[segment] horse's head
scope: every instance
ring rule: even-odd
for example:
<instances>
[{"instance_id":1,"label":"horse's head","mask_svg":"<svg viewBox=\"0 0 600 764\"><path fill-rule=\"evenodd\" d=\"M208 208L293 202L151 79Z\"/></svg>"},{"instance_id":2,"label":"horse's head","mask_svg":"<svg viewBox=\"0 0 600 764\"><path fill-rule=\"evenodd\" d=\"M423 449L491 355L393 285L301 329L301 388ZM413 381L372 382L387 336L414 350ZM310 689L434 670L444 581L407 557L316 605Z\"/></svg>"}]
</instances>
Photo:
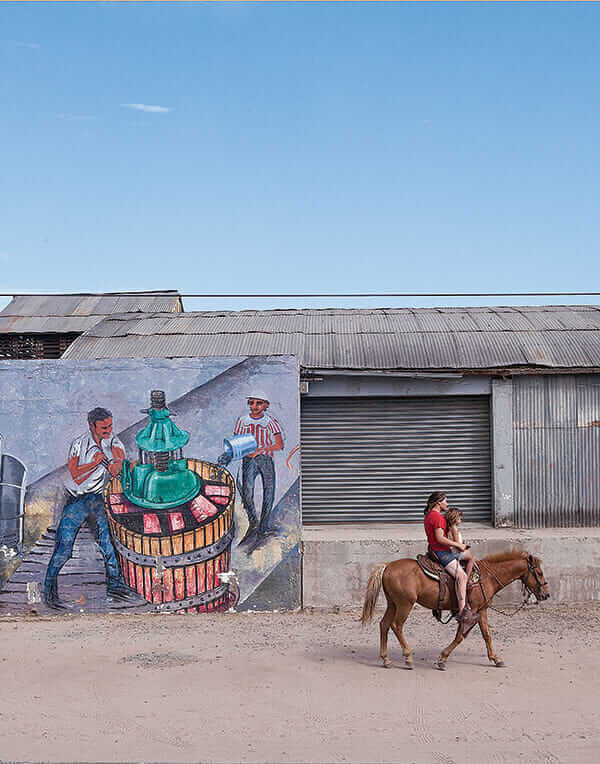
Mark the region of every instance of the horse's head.
<instances>
[{"instance_id":1,"label":"horse's head","mask_svg":"<svg viewBox=\"0 0 600 764\"><path fill-rule=\"evenodd\" d=\"M527 569L520 578L525 588L536 597L537 601L547 600L550 596L549 589L542 570L540 559L530 554L529 553L526 560L527 564Z\"/></svg>"}]
</instances>

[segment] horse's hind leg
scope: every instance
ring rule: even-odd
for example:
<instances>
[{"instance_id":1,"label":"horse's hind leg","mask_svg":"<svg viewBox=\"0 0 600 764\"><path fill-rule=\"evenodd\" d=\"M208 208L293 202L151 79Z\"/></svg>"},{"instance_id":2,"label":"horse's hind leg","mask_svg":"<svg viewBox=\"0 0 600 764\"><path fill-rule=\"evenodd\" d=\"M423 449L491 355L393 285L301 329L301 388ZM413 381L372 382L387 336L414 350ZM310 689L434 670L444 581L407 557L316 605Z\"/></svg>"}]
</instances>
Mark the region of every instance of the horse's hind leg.
<instances>
[{"instance_id":1,"label":"horse's hind leg","mask_svg":"<svg viewBox=\"0 0 600 764\"><path fill-rule=\"evenodd\" d=\"M412 653L403 634L403 626L414 605L414 602L410 601L396 606L395 616L393 619L391 626L402 647L403 653L405 660L406 667L410 669L414 668L413 658Z\"/></svg>"},{"instance_id":2,"label":"horse's hind leg","mask_svg":"<svg viewBox=\"0 0 600 764\"><path fill-rule=\"evenodd\" d=\"M388 631L392 623L395 611L395 607L394 603L388 600L387 608L383 617L380 622L380 656L383 662L383 667L388 668L392 665L388 657L387 646Z\"/></svg>"}]
</instances>

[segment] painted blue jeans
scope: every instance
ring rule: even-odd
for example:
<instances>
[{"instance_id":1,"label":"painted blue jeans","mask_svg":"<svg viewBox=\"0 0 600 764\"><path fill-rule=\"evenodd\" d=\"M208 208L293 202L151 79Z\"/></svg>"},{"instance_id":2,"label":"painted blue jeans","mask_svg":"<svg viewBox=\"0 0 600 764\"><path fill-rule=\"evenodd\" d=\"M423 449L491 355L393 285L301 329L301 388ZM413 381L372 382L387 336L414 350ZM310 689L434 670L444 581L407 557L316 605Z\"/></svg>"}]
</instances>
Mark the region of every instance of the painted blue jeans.
<instances>
[{"instance_id":1,"label":"painted blue jeans","mask_svg":"<svg viewBox=\"0 0 600 764\"><path fill-rule=\"evenodd\" d=\"M55 547L46 572L45 583L45 591L48 593L59 572L67 561L71 558L75 539L82 525L88 518L104 557L107 576L107 583L110 588L120 582L120 572L107 521L102 495L91 493L75 497L70 497L63 509L61 518L56 533Z\"/></svg>"},{"instance_id":2,"label":"painted blue jeans","mask_svg":"<svg viewBox=\"0 0 600 764\"><path fill-rule=\"evenodd\" d=\"M257 476L261 476L263 487L263 494L262 509L259 526L261 532L266 533L272 530L269 525L269 517L273 506L275 491L275 471L273 459L265 454L260 454L253 458L244 457L242 464L242 500L251 526L256 526L257 520L254 498L255 483Z\"/></svg>"}]
</instances>

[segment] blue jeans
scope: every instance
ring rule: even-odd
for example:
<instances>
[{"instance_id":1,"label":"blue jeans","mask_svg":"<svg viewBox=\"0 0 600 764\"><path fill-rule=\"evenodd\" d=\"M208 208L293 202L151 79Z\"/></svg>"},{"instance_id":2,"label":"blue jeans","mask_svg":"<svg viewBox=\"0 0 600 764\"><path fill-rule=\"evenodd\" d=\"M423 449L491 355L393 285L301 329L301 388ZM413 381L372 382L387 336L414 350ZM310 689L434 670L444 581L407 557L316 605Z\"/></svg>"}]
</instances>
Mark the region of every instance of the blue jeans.
<instances>
[{"instance_id":1,"label":"blue jeans","mask_svg":"<svg viewBox=\"0 0 600 764\"><path fill-rule=\"evenodd\" d=\"M437 557L440 563L444 568L454 560L458 559L458 553L450 550L438 551L437 550L433 552Z\"/></svg>"},{"instance_id":2,"label":"blue jeans","mask_svg":"<svg viewBox=\"0 0 600 764\"><path fill-rule=\"evenodd\" d=\"M251 527L257 525L257 518L254 500L255 479L260 475L262 480L263 490L262 510L260 519L259 530L264 533L274 530L269 527L269 516L273 506L275 491L275 471L273 459L265 454L260 454L253 458L244 457L242 464L242 500Z\"/></svg>"},{"instance_id":3,"label":"blue jeans","mask_svg":"<svg viewBox=\"0 0 600 764\"><path fill-rule=\"evenodd\" d=\"M102 495L93 493L88 493L75 497L69 497L63 509L60 521L56 533L55 547L47 568L44 587L46 594L48 594L60 571L66 562L71 558L75 540L81 526L88 518L104 557L107 576L107 583L109 587L116 585L121 581L118 563L112 542L104 507Z\"/></svg>"}]
</instances>

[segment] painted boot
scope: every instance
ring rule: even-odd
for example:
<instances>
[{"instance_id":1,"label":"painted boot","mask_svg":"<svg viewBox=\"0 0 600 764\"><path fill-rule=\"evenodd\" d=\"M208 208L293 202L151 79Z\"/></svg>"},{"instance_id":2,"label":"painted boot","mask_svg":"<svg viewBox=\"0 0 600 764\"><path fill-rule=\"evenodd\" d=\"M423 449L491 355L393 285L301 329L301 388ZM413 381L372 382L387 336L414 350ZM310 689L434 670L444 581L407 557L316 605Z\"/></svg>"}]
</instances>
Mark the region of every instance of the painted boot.
<instances>
[{"instance_id":1,"label":"painted boot","mask_svg":"<svg viewBox=\"0 0 600 764\"><path fill-rule=\"evenodd\" d=\"M46 582L44 590L44 601L47 606L53 609L64 609L64 605L60 601L58 596L57 579L53 578L50 582Z\"/></svg>"},{"instance_id":2,"label":"painted boot","mask_svg":"<svg viewBox=\"0 0 600 764\"><path fill-rule=\"evenodd\" d=\"M124 581L119 579L119 580L108 582L107 587L107 595L113 598L125 600L130 600L137 599L137 593L128 586Z\"/></svg>"},{"instance_id":3,"label":"painted boot","mask_svg":"<svg viewBox=\"0 0 600 764\"><path fill-rule=\"evenodd\" d=\"M239 546L245 545L256 539L257 533L258 528L256 520L253 521L251 520L248 528L244 536L240 541L238 545Z\"/></svg>"}]
</instances>

